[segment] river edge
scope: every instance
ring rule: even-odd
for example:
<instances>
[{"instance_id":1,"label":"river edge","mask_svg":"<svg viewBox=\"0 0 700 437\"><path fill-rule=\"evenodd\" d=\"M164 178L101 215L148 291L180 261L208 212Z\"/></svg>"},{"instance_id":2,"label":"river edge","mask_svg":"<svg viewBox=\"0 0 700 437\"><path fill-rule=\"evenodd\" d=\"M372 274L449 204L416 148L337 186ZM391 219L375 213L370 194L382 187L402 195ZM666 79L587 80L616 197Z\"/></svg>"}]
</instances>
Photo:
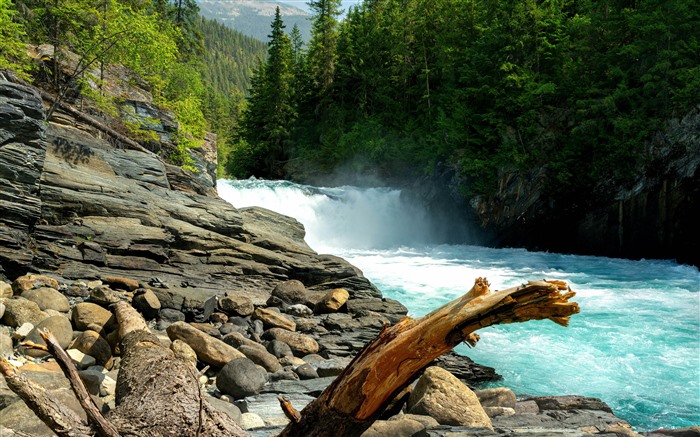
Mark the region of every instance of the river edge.
<instances>
[{"instance_id":1,"label":"river edge","mask_svg":"<svg viewBox=\"0 0 700 437\"><path fill-rule=\"evenodd\" d=\"M394 322L406 313L402 304L385 298L356 268L340 258L317 254L303 242L304 230L295 220L257 208L236 210L214 195L209 185L145 153L115 147L95 130L59 112L49 125L43 122L42 103L35 91L11 84L1 84L0 93L9 122L1 127L10 135L3 144L0 165L6 199L3 204L1 261L3 285L4 329L2 341L6 353L20 356L29 351L16 349L21 339L32 336L44 321L66 326L64 339L83 338L83 348L103 365L105 379L94 373L100 395L115 360L106 351L100 329L87 329L106 325L109 321L76 322L76 305L90 303L104 309L116 300L141 301L141 310L152 315L153 327L162 331L167 323L185 322L214 339L239 332L238 318L244 318L249 336L265 336L265 318L241 315L238 303L222 309L222 301L245 299L244 308L278 307L268 302L276 287L291 280L300 281L306 292L318 298L337 288L348 291L347 312L319 315L317 322L307 322L306 330L327 337L324 350L331 351L314 370L328 366L327 375L340 370L343 362L387 322ZM557 429L569 435L588 435L609 429L610 422L593 422L573 428L546 428L545 436ZM21 426L30 422L31 414L8 416L23 409L5 390L1 416L15 418ZM544 414L533 423L521 418L511 419L510 433L524 427L530 434L554 417ZM52 379L51 364L38 363L26 370L48 379L60 390L61 383ZM569 407L544 411L573 411L582 418L580 411L604 411ZM26 273L39 273L44 277L27 279ZM216 324L226 325L231 331L223 334ZM317 304L305 301L301 304L309 309ZM464 432L453 428L433 432ZM491 435L482 430L470 435ZM292 394L304 394L298 387Z\"/></svg>"}]
</instances>

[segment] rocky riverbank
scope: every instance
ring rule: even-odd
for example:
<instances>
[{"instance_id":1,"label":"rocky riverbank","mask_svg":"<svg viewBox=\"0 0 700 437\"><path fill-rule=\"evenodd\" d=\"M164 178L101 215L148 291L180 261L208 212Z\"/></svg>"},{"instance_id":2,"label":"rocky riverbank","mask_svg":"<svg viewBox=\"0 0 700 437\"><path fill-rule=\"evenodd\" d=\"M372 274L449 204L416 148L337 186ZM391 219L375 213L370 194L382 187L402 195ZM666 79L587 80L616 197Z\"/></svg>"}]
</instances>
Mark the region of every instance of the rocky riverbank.
<instances>
[{"instance_id":1,"label":"rocky riverbank","mask_svg":"<svg viewBox=\"0 0 700 437\"><path fill-rule=\"evenodd\" d=\"M141 312L164 344L202 371L201 383L210 402L259 435L270 435L287 422L275 398L282 393L298 410L320 393L369 339L386 323L394 323L407 313L401 303L384 297L356 268L340 258L318 254L304 243L304 228L293 219L260 208L236 209L216 196L212 177L194 177L148 153L123 148L96 129L60 111L46 124L41 99L33 89L0 81L0 319L0 355L11 358L29 378L51 390L70 407L80 411L62 375L40 346L37 330L48 326L71 354L92 394L106 410L114 405L114 387L118 377L120 360L114 339L114 321L109 305L126 300ZM473 393L467 386L496 378L496 373L455 354L444 357L420 379L404 410L376 424L366 436L439 435L634 435L601 401L574 397L519 399L506 388ZM0 427L44 435L49 432L4 383L0 384Z\"/></svg>"}]
</instances>

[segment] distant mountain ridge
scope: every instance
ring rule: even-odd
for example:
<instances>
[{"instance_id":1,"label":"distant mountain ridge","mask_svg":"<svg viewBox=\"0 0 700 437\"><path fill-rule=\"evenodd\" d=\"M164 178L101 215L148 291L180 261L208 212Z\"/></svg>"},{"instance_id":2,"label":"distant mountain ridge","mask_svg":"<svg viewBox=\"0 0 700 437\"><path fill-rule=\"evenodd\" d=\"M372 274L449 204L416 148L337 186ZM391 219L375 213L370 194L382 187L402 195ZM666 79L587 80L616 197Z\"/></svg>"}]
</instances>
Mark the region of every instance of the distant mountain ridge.
<instances>
[{"instance_id":1,"label":"distant mountain ridge","mask_svg":"<svg viewBox=\"0 0 700 437\"><path fill-rule=\"evenodd\" d=\"M267 41L271 23L276 8L279 7L287 32L290 33L295 23L299 28L303 39L308 42L311 31L310 13L291 5L270 0L199 0L200 13L204 17L217 20L225 25L262 41Z\"/></svg>"}]
</instances>

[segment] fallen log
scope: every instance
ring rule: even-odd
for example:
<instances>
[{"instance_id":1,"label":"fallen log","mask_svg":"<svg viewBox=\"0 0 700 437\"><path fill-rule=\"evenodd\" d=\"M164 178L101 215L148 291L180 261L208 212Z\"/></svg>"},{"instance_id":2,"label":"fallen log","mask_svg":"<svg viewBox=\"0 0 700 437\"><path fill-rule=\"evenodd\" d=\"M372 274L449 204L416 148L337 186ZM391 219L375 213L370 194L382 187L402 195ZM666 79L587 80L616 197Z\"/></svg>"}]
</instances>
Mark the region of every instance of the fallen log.
<instances>
[{"instance_id":1,"label":"fallen log","mask_svg":"<svg viewBox=\"0 0 700 437\"><path fill-rule=\"evenodd\" d=\"M569 316L579 312L578 304L567 301L575 295L563 281L535 281L499 292L490 293L488 280L478 277L473 288L465 295L419 319L405 318L394 325L385 329L361 351L327 389L301 412L301 419L290 423L278 437L304 436L309 437L359 436L374 422L400 391L412 381L436 358L464 341L473 346L479 338L474 333L477 329L496 324L523 322L529 320L549 319L560 325L567 326Z\"/></svg>"},{"instance_id":2,"label":"fallen log","mask_svg":"<svg viewBox=\"0 0 700 437\"><path fill-rule=\"evenodd\" d=\"M391 327L385 327L375 339L368 343L328 388L299 414L285 399L281 398L282 408L291 421L278 437L359 436L378 418L399 392L409 384L436 358L463 341L473 346L479 340L474 331L486 326L547 318L566 327L569 317L579 311L578 305L568 300L575 295L562 281L536 281L499 292L490 292L487 279L479 278L467 294L419 319L405 318ZM0 359L0 369L10 386L50 428L60 436L112 435L131 436L245 436L249 435L226 415L211 407L202 396L196 369L161 345L138 313L127 303L121 302L114 305L123 354L117 384L116 407L103 418L94 412L88 414L90 422L85 424L75 414L55 401L50 394L25 378L7 362ZM68 378L78 378L69 370L64 370ZM59 345L47 341L51 350ZM77 388L78 397L86 395ZM85 398L86 410L91 403Z\"/></svg>"}]
</instances>

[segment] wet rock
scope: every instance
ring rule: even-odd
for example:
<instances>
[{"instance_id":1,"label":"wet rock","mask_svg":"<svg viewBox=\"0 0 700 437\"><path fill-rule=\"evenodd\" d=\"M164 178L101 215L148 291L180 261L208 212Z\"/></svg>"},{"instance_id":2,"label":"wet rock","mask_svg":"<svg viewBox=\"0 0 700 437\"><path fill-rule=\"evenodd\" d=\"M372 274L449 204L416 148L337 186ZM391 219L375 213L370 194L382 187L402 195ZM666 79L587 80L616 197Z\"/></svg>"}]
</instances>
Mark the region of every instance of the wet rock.
<instances>
[{"instance_id":1,"label":"wet rock","mask_svg":"<svg viewBox=\"0 0 700 437\"><path fill-rule=\"evenodd\" d=\"M419 432L425 429L425 426L419 422L409 418L399 417L398 419L390 421L378 420L373 423L371 427L361 434L361 437L411 437L415 435Z\"/></svg>"},{"instance_id":2,"label":"wet rock","mask_svg":"<svg viewBox=\"0 0 700 437\"><path fill-rule=\"evenodd\" d=\"M318 314L338 312L349 299L349 294L347 290L340 288L337 289L334 289L325 294L318 303L317 302L314 308L314 313Z\"/></svg>"},{"instance_id":3,"label":"wet rock","mask_svg":"<svg viewBox=\"0 0 700 437\"><path fill-rule=\"evenodd\" d=\"M66 313L71 309L67 298L55 289L47 287L41 287L39 288L35 288L22 292L21 296L36 303L41 310L45 310L50 309L61 312Z\"/></svg>"},{"instance_id":4,"label":"wet rock","mask_svg":"<svg viewBox=\"0 0 700 437\"><path fill-rule=\"evenodd\" d=\"M239 296L235 295L226 295L218 301L219 308L230 315L235 315L244 317L253 314L254 308L252 301L248 298L244 296Z\"/></svg>"},{"instance_id":5,"label":"wet rock","mask_svg":"<svg viewBox=\"0 0 700 437\"><path fill-rule=\"evenodd\" d=\"M102 334L112 331L116 328L116 320L111 312L94 303L84 302L78 304L73 308L72 315L72 320L77 330L83 331L88 330L93 330Z\"/></svg>"},{"instance_id":6,"label":"wet rock","mask_svg":"<svg viewBox=\"0 0 700 437\"><path fill-rule=\"evenodd\" d=\"M184 322L177 322L170 325L166 330L171 341L180 340L188 344L196 353L199 360L218 367L222 367L232 360L239 358L244 358L244 355L231 346L198 330Z\"/></svg>"},{"instance_id":7,"label":"wet rock","mask_svg":"<svg viewBox=\"0 0 700 437\"><path fill-rule=\"evenodd\" d=\"M437 420L440 424L482 427L493 429L491 421L482 407L474 393L454 376L442 368L433 366L428 368L419 379L409 398L407 406L409 413L429 415Z\"/></svg>"},{"instance_id":8,"label":"wet rock","mask_svg":"<svg viewBox=\"0 0 700 437\"><path fill-rule=\"evenodd\" d=\"M232 396L236 399L239 399L258 394L263 386L266 382L266 375L265 371L259 368L254 362L246 357L230 360L220 371L217 376L216 382L216 386L221 392Z\"/></svg>"},{"instance_id":9,"label":"wet rock","mask_svg":"<svg viewBox=\"0 0 700 437\"><path fill-rule=\"evenodd\" d=\"M312 338L306 335L288 331L280 328L272 328L264 332L264 338L271 340L277 340L286 343L291 349L296 356L303 356L308 354L317 353L319 349L318 343Z\"/></svg>"},{"instance_id":10,"label":"wet rock","mask_svg":"<svg viewBox=\"0 0 700 437\"><path fill-rule=\"evenodd\" d=\"M285 329L289 331L296 331L296 323L279 313L265 308L257 308L252 315L255 320L262 320L264 329L277 328Z\"/></svg>"},{"instance_id":11,"label":"wet rock","mask_svg":"<svg viewBox=\"0 0 700 437\"><path fill-rule=\"evenodd\" d=\"M580 396L571 395L567 396L545 396L528 398L527 400L531 400L537 403L540 410L598 410L612 413L611 408L604 402L597 398L589 398Z\"/></svg>"}]
</instances>

